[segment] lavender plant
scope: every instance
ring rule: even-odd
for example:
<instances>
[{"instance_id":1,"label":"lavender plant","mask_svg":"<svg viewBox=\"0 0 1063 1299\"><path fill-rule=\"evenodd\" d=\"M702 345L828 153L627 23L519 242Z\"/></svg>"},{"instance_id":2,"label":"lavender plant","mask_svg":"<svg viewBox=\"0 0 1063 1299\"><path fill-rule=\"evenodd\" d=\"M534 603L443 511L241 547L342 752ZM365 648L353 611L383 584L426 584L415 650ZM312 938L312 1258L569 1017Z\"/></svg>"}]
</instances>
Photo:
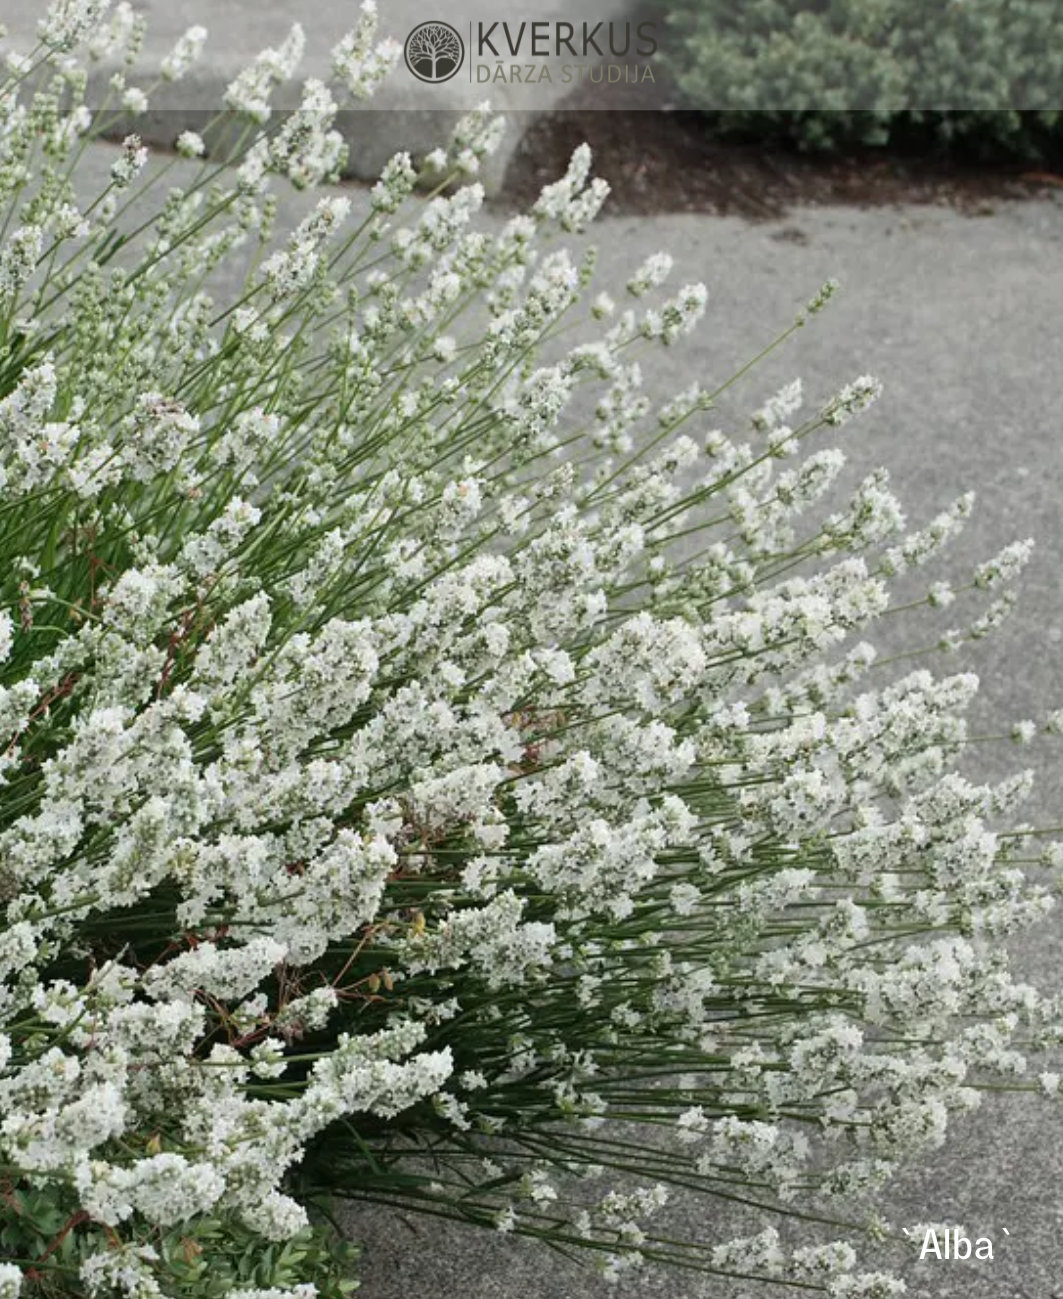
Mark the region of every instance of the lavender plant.
<instances>
[{"instance_id":1,"label":"lavender plant","mask_svg":"<svg viewBox=\"0 0 1063 1299\"><path fill-rule=\"evenodd\" d=\"M1028 774L989 788L957 774L974 676L884 672L861 633L889 612L890 581L937 556L971 511L967 496L914 532L878 473L835 511L824 504L845 457L806 446L874 401L880 385L864 376L805 416L799 383L767 400L741 438L708 427L719 393L694 385L652 412L639 366L695 327L707 304L700 284L665 292L671 261L662 253L632 271L623 307L592 287L594 256L565 242L593 219L608 193L583 148L527 214L485 231L474 176L500 125L482 109L421 166L394 157L356 223L347 197L324 196L287 239L273 240L275 180L313 189L343 165L334 89L310 80L299 112L271 123L270 92L296 71L301 30L238 77L213 135L234 169L211 162L198 135L176 142L188 175L143 221L134 205L179 162L154 170L135 136L118 149L104 193L78 196L86 145L112 119L84 110L85 58L120 55L140 39L132 10L95 0L55 0L30 58L9 57L2 93L0 299L0 906L0 1295L335 1299L357 1284L328 1224L337 1197L371 1198L584 1249L610 1278L647 1261L785 1281L841 1299L901 1294L899 1279L861 1266L852 1243L874 1218L866 1206L900 1160L933 1147L990 1084L1056 1094L1060 1081L1023 1054L1059 1044L1060 1002L1012 979L1000 938L1048 913L1053 895L1021 862L1040 853L1036 831L1000 831L1031 788ZM660 1221L672 1185L837 1225L837 1241L785 1249L774 1226L739 1240L678 1240ZM333 62L345 94L367 94L396 59L369 4ZM1030 548L1020 543L959 584L986 596L972 623L944 638L953 650L999 622ZM212 297L212 272L250 254L243 290ZM166 62L167 77L184 74L206 35L193 29ZM117 76L114 105L141 112L151 96ZM936 581L920 602L941 608L957 591ZM825 308L829 283L778 342Z\"/></svg>"}]
</instances>

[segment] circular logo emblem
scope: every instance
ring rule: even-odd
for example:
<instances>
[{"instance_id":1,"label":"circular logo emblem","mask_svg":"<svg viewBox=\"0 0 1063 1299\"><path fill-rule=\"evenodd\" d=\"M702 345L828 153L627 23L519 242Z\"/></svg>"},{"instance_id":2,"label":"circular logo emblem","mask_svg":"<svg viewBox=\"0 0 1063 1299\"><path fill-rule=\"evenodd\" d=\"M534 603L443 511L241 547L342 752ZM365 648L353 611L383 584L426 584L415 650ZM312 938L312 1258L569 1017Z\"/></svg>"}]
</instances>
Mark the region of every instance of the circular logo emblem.
<instances>
[{"instance_id":1,"label":"circular logo emblem","mask_svg":"<svg viewBox=\"0 0 1063 1299\"><path fill-rule=\"evenodd\" d=\"M457 73L464 61L465 51L463 40L455 28L444 22L431 21L420 24L409 35L405 43L404 54L406 64L413 75L424 82L439 83L447 81Z\"/></svg>"}]
</instances>

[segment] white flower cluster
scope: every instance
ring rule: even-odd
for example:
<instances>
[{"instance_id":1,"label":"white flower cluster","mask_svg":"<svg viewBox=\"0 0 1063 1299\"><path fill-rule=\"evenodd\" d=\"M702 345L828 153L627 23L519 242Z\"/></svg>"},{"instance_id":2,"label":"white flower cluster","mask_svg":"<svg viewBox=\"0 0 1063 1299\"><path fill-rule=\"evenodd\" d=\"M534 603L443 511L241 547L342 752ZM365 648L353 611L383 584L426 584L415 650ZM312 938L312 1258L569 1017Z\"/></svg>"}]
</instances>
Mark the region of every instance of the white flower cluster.
<instances>
[{"instance_id":1,"label":"white flower cluster","mask_svg":"<svg viewBox=\"0 0 1063 1299\"><path fill-rule=\"evenodd\" d=\"M161 73L164 80L174 82L182 79L200 58L208 36L207 29L199 25L191 27L180 37L171 51L164 59L161 65Z\"/></svg>"},{"instance_id":2,"label":"white flower cluster","mask_svg":"<svg viewBox=\"0 0 1063 1299\"><path fill-rule=\"evenodd\" d=\"M51 0L47 13L38 23L38 31L41 41L59 51L71 50L97 30L109 8L110 0Z\"/></svg>"},{"instance_id":3,"label":"white flower cluster","mask_svg":"<svg viewBox=\"0 0 1063 1299\"><path fill-rule=\"evenodd\" d=\"M402 48L397 41L387 39L374 44L378 23L376 0L361 0L359 25L344 37L332 52L332 67L334 75L354 99L368 98L401 58Z\"/></svg>"}]
</instances>

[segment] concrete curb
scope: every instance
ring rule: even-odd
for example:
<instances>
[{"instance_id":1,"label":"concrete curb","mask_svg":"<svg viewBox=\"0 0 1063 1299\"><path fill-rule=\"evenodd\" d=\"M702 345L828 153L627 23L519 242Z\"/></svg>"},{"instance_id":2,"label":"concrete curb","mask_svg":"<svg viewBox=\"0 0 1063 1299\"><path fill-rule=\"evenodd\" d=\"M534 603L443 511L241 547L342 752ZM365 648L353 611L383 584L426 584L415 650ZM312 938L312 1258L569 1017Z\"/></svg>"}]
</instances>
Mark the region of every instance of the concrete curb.
<instances>
[{"instance_id":1,"label":"concrete curb","mask_svg":"<svg viewBox=\"0 0 1063 1299\"><path fill-rule=\"evenodd\" d=\"M402 60L368 103L341 111L335 125L350 147L345 176L376 180L384 163L399 150L418 157L445 143L458 117L485 101L512 119L502 146L486 163L481 179L488 191L496 193L524 133L539 116L556 108L585 75L558 42L556 24L575 26L574 48L579 56L581 24L555 0L508 0L490 5L483 0L452 0L438 12L411 0L382 0L378 35L402 42L426 19L442 18L462 34L466 46L463 64L450 80L433 85L417 79ZM278 113L295 108L306 77L329 78L331 49L359 20L358 0L133 0L135 10L148 21L144 46L128 80L151 94L148 113L116 120L115 132L136 131L147 143L170 147L183 130L200 130L222 107L226 88L263 48L279 46L297 21L307 36L306 55L294 81L280 88L272 100ZM639 45L638 23L652 21L647 8L633 8L633 0L596 0L593 10L575 16L600 26L596 42L605 60L626 67L647 65L632 62ZM192 25L204 26L209 34L200 62L179 82L159 81L161 64L179 37ZM0 18L13 48L27 53L35 43L37 21L46 6L19 0L0 0ZM121 66L100 63L89 81L89 106L97 109L107 100L109 79ZM610 86L605 79L591 99L604 110L623 93L630 106L631 85ZM532 25L544 24L539 49L552 44L559 54L532 59ZM614 35L617 50L627 38L628 57L612 55L609 40ZM481 53L480 32L495 27ZM600 66L592 50L586 67ZM652 30L658 38L663 34L659 20Z\"/></svg>"}]
</instances>

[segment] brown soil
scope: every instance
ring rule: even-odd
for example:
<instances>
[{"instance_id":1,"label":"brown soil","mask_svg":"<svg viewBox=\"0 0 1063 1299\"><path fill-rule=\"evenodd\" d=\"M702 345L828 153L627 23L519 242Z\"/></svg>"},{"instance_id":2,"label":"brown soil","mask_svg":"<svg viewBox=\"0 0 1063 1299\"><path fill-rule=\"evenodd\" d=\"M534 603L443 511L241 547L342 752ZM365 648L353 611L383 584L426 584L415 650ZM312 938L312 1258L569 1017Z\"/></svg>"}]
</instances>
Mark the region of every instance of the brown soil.
<instances>
[{"instance_id":1,"label":"brown soil","mask_svg":"<svg viewBox=\"0 0 1063 1299\"><path fill-rule=\"evenodd\" d=\"M1063 167L1010 164L989 165L871 148L846 154L825 156L711 139L697 114L660 108L617 108L610 111L581 111L577 106L546 115L530 126L508 171L504 191L506 205L521 209L534 200L542 186L561 176L575 147L586 140L595 152L595 173L608 179L613 189L606 211L617 214L693 212L741 215L754 220L777 219L799 206L844 204L865 207L914 203L948 205L971 215L989 215L998 200L1026 198L1063 190Z\"/></svg>"}]
</instances>

